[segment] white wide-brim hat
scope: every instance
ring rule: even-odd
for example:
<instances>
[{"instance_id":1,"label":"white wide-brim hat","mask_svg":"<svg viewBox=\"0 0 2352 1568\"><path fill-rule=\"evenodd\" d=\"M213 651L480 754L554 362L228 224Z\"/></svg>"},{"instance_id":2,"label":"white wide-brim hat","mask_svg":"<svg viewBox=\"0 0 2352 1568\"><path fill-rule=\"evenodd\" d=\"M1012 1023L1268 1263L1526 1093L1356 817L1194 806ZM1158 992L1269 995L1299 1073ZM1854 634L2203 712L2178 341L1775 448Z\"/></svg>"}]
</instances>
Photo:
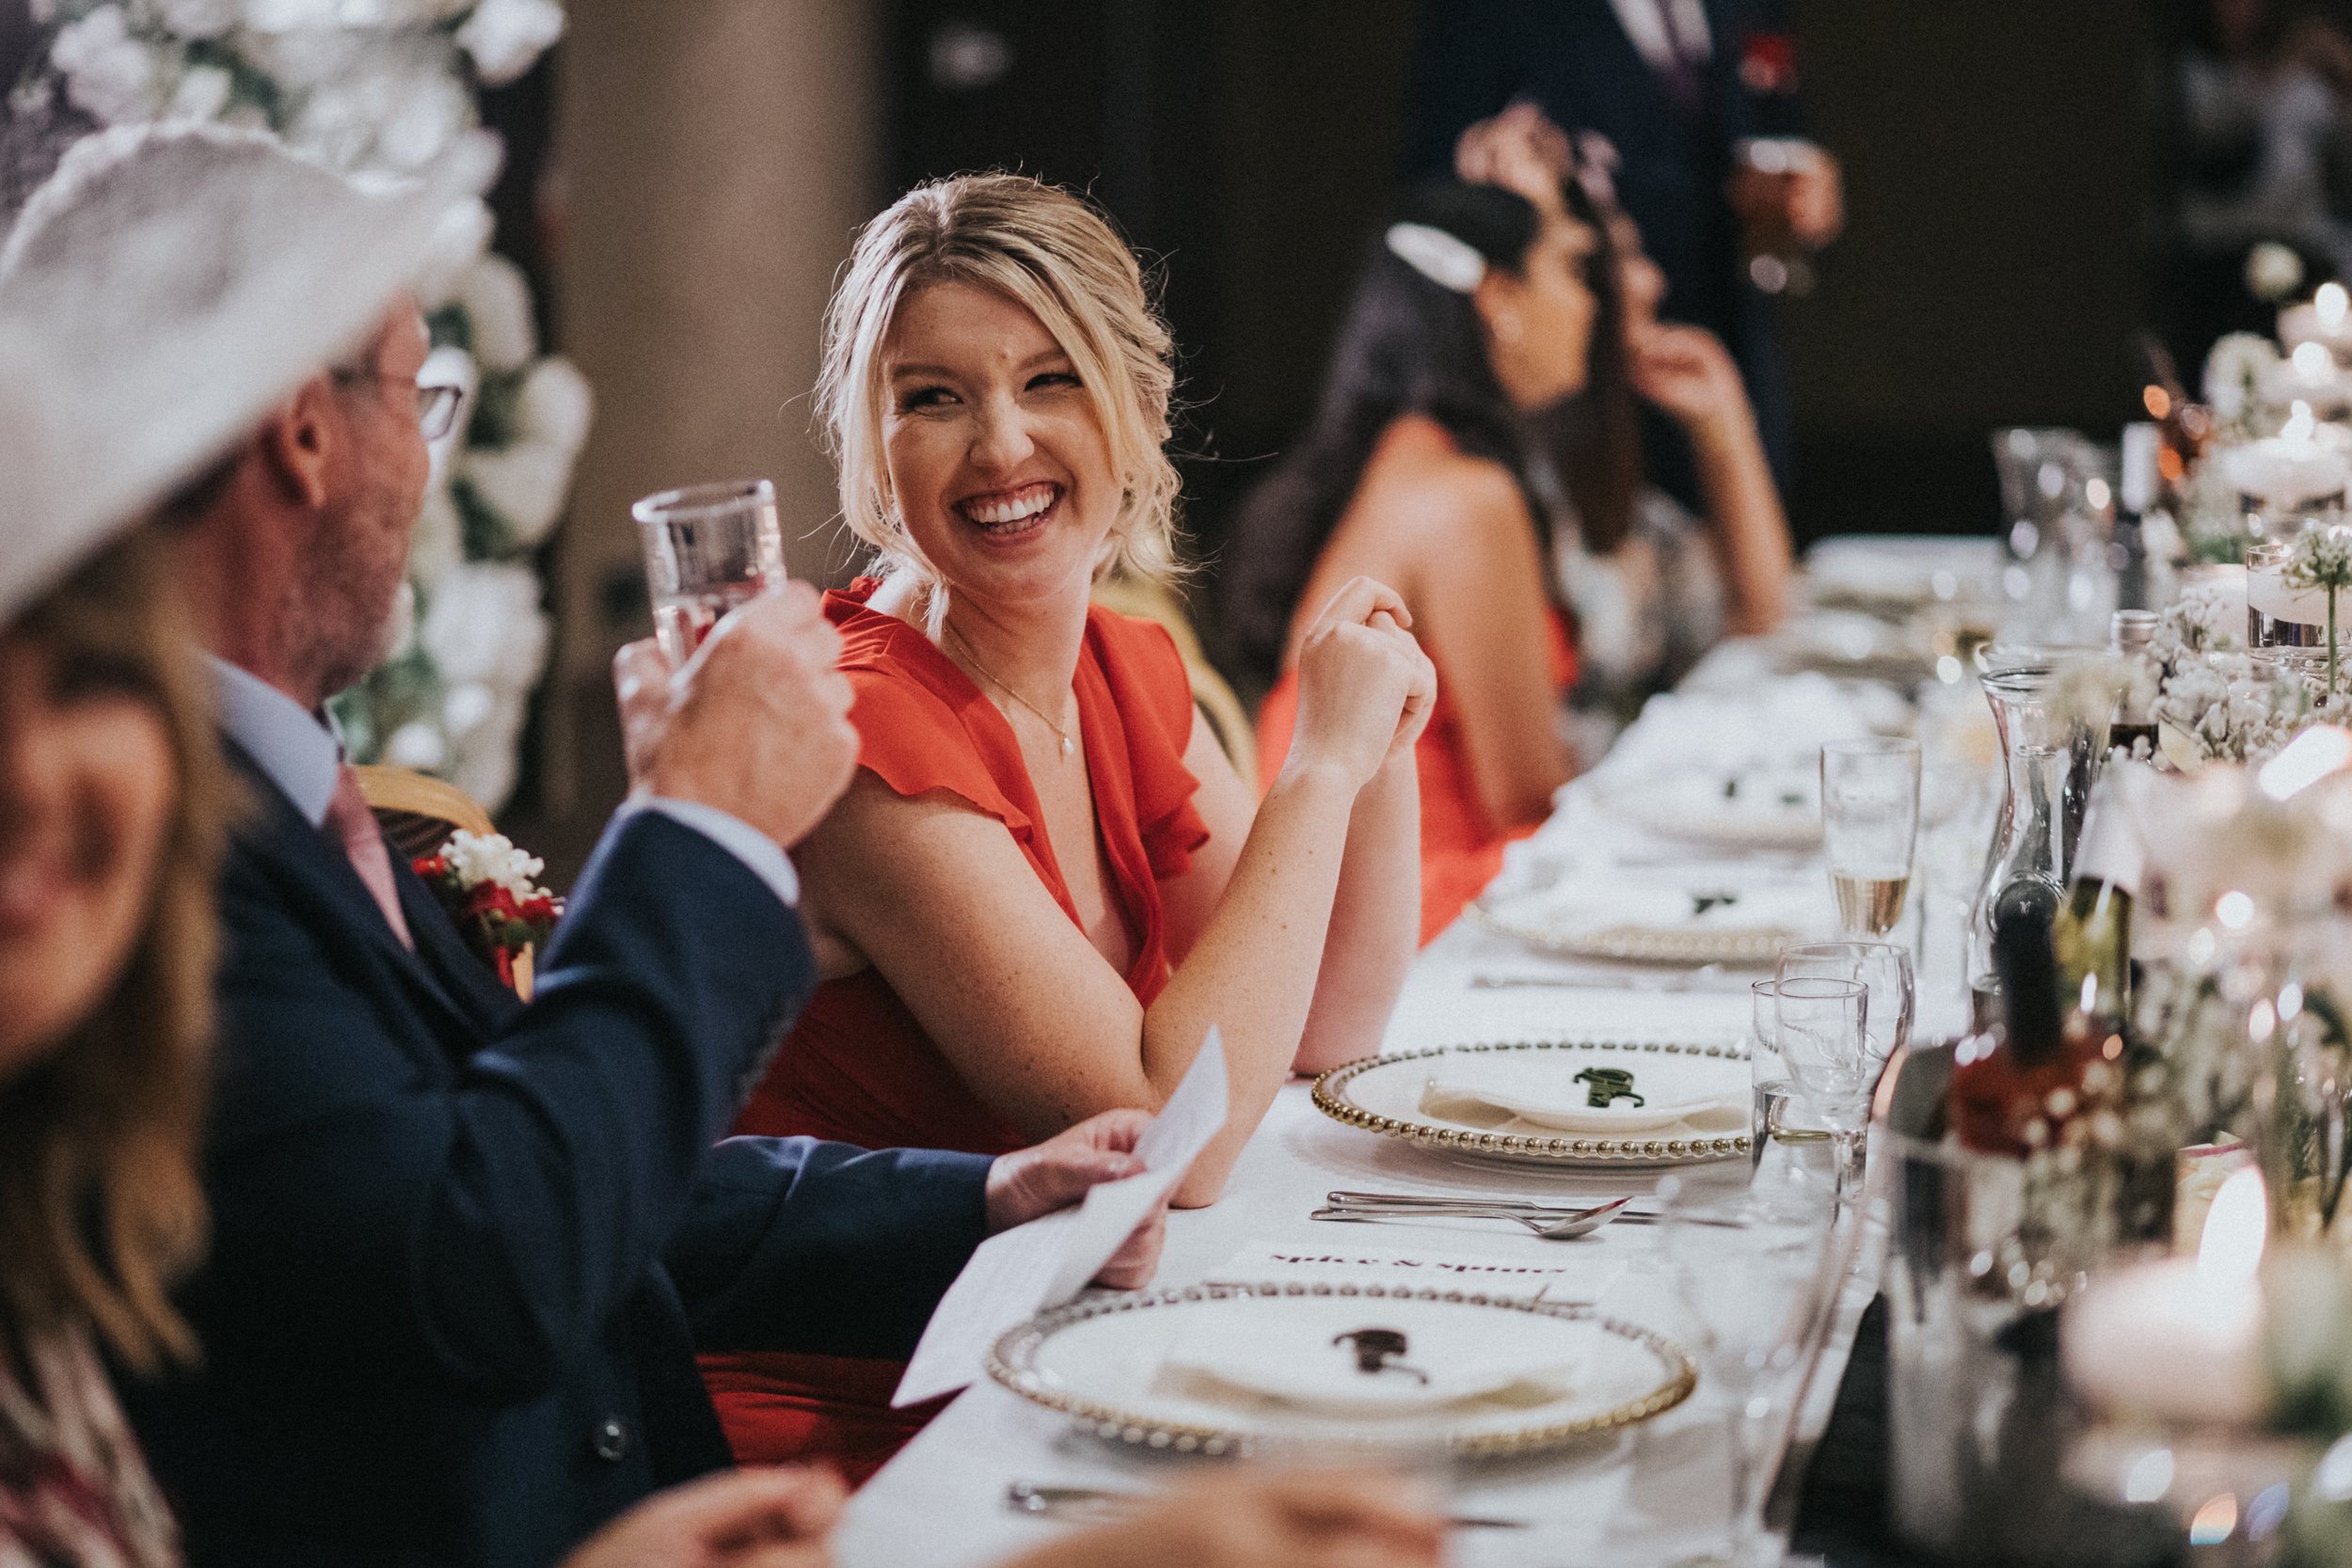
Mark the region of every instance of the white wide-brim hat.
<instances>
[{"instance_id":1,"label":"white wide-brim hat","mask_svg":"<svg viewBox=\"0 0 2352 1568\"><path fill-rule=\"evenodd\" d=\"M486 138L469 138L424 178L373 189L291 152L267 134L212 126L149 126L107 130L78 142L27 203L0 253L0 626L108 538L230 450L307 380L366 342L391 302L435 254L446 224L466 222L463 201L485 186L497 158Z\"/></svg>"}]
</instances>

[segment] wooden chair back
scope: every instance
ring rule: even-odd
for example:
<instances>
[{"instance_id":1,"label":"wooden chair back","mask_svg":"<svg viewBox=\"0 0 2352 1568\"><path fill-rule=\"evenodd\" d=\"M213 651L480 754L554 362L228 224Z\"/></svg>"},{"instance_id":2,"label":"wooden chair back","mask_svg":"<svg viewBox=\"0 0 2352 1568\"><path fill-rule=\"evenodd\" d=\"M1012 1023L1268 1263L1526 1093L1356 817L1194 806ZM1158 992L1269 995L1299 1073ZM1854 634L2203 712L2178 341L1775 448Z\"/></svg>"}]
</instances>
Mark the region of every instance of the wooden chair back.
<instances>
[{"instance_id":1,"label":"wooden chair back","mask_svg":"<svg viewBox=\"0 0 2352 1568\"><path fill-rule=\"evenodd\" d=\"M384 766L362 766L353 768L362 796L375 816L390 850L409 862L433 854L458 830L485 836L497 831L488 813L454 784L409 769ZM515 991L528 1002L532 992L532 953L527 950L517 956L513 968Z\"/></svg>"},{"instance_id":2,"label":"wooden chair back","mask_svg":"<svg viewBox=\"0 0 2352 1568\"><path fill-rule=\"evenodd\" d=\"M1258 772L1254 729L1244 705L1227 681L1207 659L1200 639L1180 598L1166 586L1139 578L1116 578L1098 584L1092 595L1095 602L1122 614L1153 621L1168 630L1182 656L1196 705L1240 776L1254 786Z\"/></svg>"}]
</instances>

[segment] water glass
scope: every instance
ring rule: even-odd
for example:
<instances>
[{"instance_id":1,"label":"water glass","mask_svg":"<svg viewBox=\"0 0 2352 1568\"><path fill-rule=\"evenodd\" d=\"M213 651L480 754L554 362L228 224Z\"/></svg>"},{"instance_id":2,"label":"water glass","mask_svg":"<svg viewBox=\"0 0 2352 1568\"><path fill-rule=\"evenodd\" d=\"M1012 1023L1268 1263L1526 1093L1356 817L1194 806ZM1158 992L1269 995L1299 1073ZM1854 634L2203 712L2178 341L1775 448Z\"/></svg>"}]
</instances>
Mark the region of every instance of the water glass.
<instances>
[{"instance_id":1,"label":"water glass","mask_svg":"<svg viewBox=\"0 0 2352 1568\"><path fill-rule=\"evenodd\" d=\"M684 664L724 614L784 583L786 576L775 493L769 480L698 484L645 497L631 507L640 531L659 642L674 667Z\"/></svg>"},{"instance_id":2,"label":"water glass","mask_svg":"<svg viewBox=\"0 0 2352 1568\"><path fill-rule=\"evenodd\" d=\"M1911 880L1919 812L1921 752L1917 742L1910 739L1870 738L1826 743L1820 752L1824 846L1842 935L1879 939L1894 930L1903 912Z\"/></svg>"},{"instance_id":3,"label":"water glass","mask_svg":"<svg viewBox=\"0 0 2352 1568\"><path fill-rule=\"evenodd\" d=\"M2298 545L2294 538L2259 540L2249 546L2247 556L2248 648L2257 661L2275 666L2314 669L2324 661L2328 611L2325 590L2291 588L2285 579Z\"/></svg>"},{"instance_id":4,"label":"water glass","mask_svg":"<svg viewBox=\"0 0 2352 1568\"><path fill-rule=\"evenodd\" d=\"M1852 1192L1867 1132L1870 1098L1883 1063L1872 1056L1867 1022L1869 989L1858 980L1804 975L1772 981L1777 1043L1803 1095L1831 1132L1837 1157L1839 1202Z\"/></svg>"},{"instance_id":5,"label":"water glass","mask_svg":"<svg viewBox=\"0 0 2352 1568\"><path fill-rule=\"evenodd\" d=\"M1776 965L1776 977L1783 980L1805 975L1860 981L1869 991L1867 1015L1873 1029L1868 1048L1882 1067L1896 1050L1908 1046L1916 1007L1916 987L1910 950L1895 943L1854 941L1801 944L1784 949Z\"/></svg>"},{"instance_id":6,"label":"water glass","mask_svg":"<svg viewBox=\"0 0 2352 1568\"><path fill-rule=\"evenodd\" d=\"M1730 1462L1730 1506L1724 1547L1709 1560L1739 1568L1766 1568L1780 1561L1786 1545L1768 1528L1764 1517L1773 1457L1788 1433L1804 1379L1807 1353L1833 1287L1832 1229L1823 1212L1809 1213L1670 1178L1660 1188L1667 1202L1662 1245L1678 1297L1691 1321L1692 1348L1701 1364L1701 1397L1719 1401Z\"/></svg>"}]
</instances>

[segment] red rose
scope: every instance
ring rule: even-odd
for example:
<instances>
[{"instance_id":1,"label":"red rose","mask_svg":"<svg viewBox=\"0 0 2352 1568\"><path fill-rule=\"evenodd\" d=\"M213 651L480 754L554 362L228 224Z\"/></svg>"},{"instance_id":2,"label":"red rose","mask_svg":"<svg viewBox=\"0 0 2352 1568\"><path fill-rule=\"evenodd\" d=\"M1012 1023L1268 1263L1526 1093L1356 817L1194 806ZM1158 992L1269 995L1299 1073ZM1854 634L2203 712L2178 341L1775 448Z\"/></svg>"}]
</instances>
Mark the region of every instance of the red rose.
<instances>
[{"instance_id":1,"label":"red rose","mask_svg":"<svg viewBox=\"0 0 2352 1568\"><path fill-rule=\"evenodd\" d=\"M1749 35L1744 42L1739 69L1741 81L1752 92L1772 95L1793 94L1797 89L1796 54L1793 39L1786 33L1759 32Z\"/></svg>"}]
</instances>

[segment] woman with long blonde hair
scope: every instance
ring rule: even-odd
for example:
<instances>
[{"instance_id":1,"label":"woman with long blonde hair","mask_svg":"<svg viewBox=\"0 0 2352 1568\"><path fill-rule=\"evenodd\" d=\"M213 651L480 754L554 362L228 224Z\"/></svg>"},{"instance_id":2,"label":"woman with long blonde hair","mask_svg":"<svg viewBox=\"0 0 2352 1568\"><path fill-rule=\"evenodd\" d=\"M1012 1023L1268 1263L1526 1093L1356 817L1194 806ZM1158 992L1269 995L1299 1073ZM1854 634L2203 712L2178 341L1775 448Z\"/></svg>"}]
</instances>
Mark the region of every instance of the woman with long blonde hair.
<instances>
[{"instance_id":1,"label":"woman with long blonde hair","mask_svg":"<svg viewBox=\"0 0 2352 1568\"><path fill-rule=\"evenodd\" d=\"M37 1563L161 1565L177 1561L174 1529L105 1386L99 1351L143 1373L191 1358L196 1347L167 1294L170 1283L201 1251L206 1224L196 1155L205 1100L215 932L212 879L229 802L206 703L153 537L137 532L93 558L0 628L0 1561L19 1546Z\"/></svg>"},{"instance_id":2,"label":"woman with long blonde hair","mask_svg":"<svg viewBox=\"0 0 2352 1568\"><path fill-rule=\"evenodd\" d=\"M1412 953L1418 892L1415 742L1435 691L1397 596L1369 579L1341 585L1304 635L1297 740L1263 801L1235 773L1194 708L1179 654L1163 629L1090 606L1094 582L1115 569L1165 578L1174 561L1175 473L1167 457L1172 349L1133 255L1091 206L1033 179L988 174L919 186L864 230L828 317L820 401L849 527L876 552L872 573L828 602L856 695L862 767L850 793L797 855L826 978L739 1122L739 1131L990 1151L1010 1149L1112 1107L1159 1108L1216 1026L1229 1056L1232 1119L1179 1188L1179 1204L1212 1202L1285 1077L1375 1049ZM764 1356L705 1358L706 1372L740 1458L825 1455L865 1472L916 1424L888 1409L897 1366Z\"/></svg>"}]
</instances>

